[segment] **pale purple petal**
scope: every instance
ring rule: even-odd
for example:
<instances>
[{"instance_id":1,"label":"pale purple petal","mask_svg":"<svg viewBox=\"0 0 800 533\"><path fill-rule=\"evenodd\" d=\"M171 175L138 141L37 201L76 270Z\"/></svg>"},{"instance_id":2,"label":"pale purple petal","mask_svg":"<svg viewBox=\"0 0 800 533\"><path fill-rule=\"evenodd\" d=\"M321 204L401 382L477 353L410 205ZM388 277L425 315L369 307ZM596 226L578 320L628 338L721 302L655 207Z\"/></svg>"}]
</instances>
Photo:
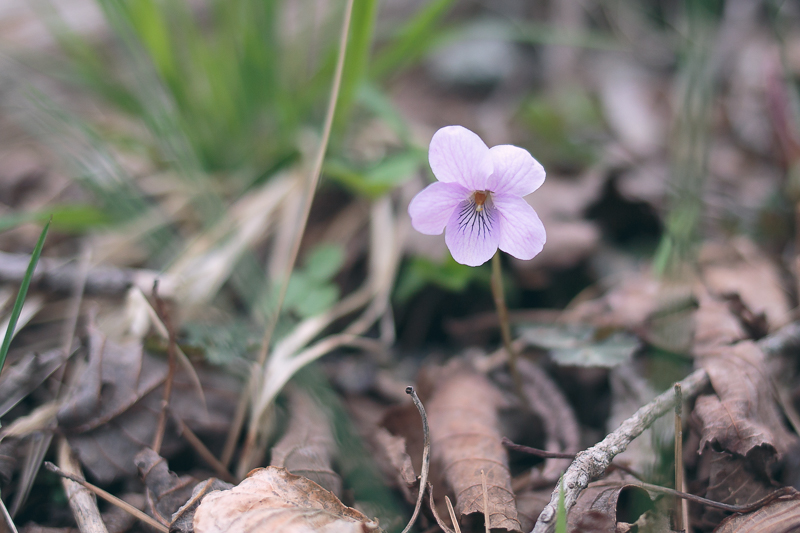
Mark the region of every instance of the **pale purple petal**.
<instances>
[{"instance_id":1,"label":"pale purple petal","mask_svg":"<svg viewBox=\"0 0 800 533\"><path fill-rule=\"evenodd\" d=\"M487 189L499 194L510 194L518 196L526 196L540 187L545 179L545 171L541 164L533 158L527 150L511 145L499 145L491 148L489 152L493 165L493 172L487 183Z\"/></svg>"},{"instance_id":2,"label":"pale purple petal","mask_svg":"<svg viewBox=\"0 0 800 533\"><path fill-rule=\"evenodd\" d=\"M456 183L447 183L437 182L429 185L415 196L409 204L408 211L411 218L412 226L421 233L429 235L437 235L441 234L457 205L470 196L471 192Z\"/></svg>"},{"instance_id":3,"label":"pale purple petal","mask_svg":"<svg viewBox=\"0 0 800 533\"><path fill-rule=\"evenodd\" d=\"M479 212L475 210L475 204L468 200L459 203L448 221L445 236L445 241L454 259L459 263L471 266L478 266L489 260L497 250L500 236L500 216L497 209L488 207Z\"/></svg>"},{"instance_id":4,"label":"pale purple petal","mask_svg":"<svg viewBox=\"0 0 800 533\"><path fill-rule=\"evenodd\" d=\"M523 199L517 196L507 194L493 195L494 206L502 218L499 240L499 249L519 259L526 260L532 259L542 250L546 240L546 234L544 226L533 208Z\"/></svg>"},{"instance_id":5,"label":"pale purple petal","mask_svg":"<svg viewBox=\"0 0 800 533\"><path fill-rule=\"evenodd\" d=\"M429 149L429 162L434 174L439 181L448 183L453 182L458 183L472 191L486 189L487 181L492 172L492 161L489 155L489 150L485 143L473 132L461 126L448 126L438 130L432 138Z\"/></svg>"}]
</instances>

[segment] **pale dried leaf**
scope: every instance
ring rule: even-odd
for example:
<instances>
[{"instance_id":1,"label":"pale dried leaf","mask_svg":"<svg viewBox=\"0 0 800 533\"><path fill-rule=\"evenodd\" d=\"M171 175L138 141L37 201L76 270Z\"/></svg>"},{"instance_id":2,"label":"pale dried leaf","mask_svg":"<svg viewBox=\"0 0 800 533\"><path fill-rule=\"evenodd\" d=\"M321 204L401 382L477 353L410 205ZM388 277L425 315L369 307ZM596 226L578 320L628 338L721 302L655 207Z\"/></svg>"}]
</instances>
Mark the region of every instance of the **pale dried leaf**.
<instances>
[{"instance_id":1,"label":"pale dried leaf","mask_svg":"<svg viewBox=\"0 0 800 533\"><path fill-rule=\"evenodd\" d=\"M740 322L732 313L727 303L710 295L703 285L698 284L694 291L698 301L698 307L695 318L694 351L700 351L715 346L732 344L737 341L748 338Z\"/></svg>"},{"instance_id":2,"label":"pale dried leaf","mask_svg":"<svg viewBox=\"0 0 800 533\"><path fill-rule=\"evenodd\" d=\"M775 451L779 457L797 440L785 427L773 394L773 386L765 373L764 354L754 342L744 341L730 347L721 347L708 351L700 360L700 364L707 372L716 395L699 398L695 410L703 424L700 451L709 443L717 443L722 449L745 456L756 447L764 447Z\"/></svg>"},{"instance_id":3,"label":"pale dried leaf","mask_svg":"<svg viewBox=\"0 0 800 533\"><path fill-rule=\"evenodd\" d=\"M397 473L398 481L409 486L413 485L416 481L417 477L410 457L406 451L406 441L405 437L392 435L389 431L384 428L379 428L375 434L375 439L382 449L388 458L390 463Z\"/></svg>"},{"instance_id":4,"label":"pale dried leaf","mask_svg":"<svg viewBox=\"0 0 800 533\"><path fill-rule=\"evenodd\" d=\"M719 295L737 294L753 314L763 313L766 317L770 330L774 330L788 322L790 318L788 296L781 282L780 272L775 264L771 261L751 242L743 238L738 238L730 246L707 244L701 252L701 265L704 281L712 293Z\"/></svg>"},{"instance_id":5,"label":"pale dried leaf","mask_svg":"<svg viewBox=\"0 0 800 533\"><path fill-rule=\"evenodd\" d=\"M215 491L205 497L195 512L194 521L194 533L218 533L234 531L245 533L268 531L276 533L363 533L380 530L377 523L358 511L342 504L333 494L306 478L289 473L286 469L273 467L254 470L241 484L227 491Z\"/></svg>"},{"instance_id":6,"label":"pale dried leaf","mask_svg":"<svg viewBox=\"0 0 800 533\"><path fill-rule=\"evenodd\" d=\"M184 505L173 514L170 526L170 533L193 533L194 529L193 522L195 511L205 497L213 491L222 491L232 489L233 485L215 478L210 479L197 483L192 492L191 496Z\"/></svg>"},{"instance_id":7,"label":"pale dried leaf","mask_svg":"<svg viewBox=\"0 0 800 533\"><path fill-rule=\"evenodd\" d=\"M466 369L451 365L442 370L436 383L436 389L427 406L430 428L433 459L441 464L448 483L456 495L456 511L459 516L484 513L484 497L482 489L481 472L485 472L489 506L488 513L491 528L516 531L520 529L508 465L507 454L501 443L502 436L498 430L497 408L503 403L499 393L483 376Z\"/></svg>"},{"instance_id":8,"label":"pale dried leaf","mask_svg":"<svg viewBox=\"0 0 800 533\"><path fill-rule=\"evenodd\" d=\"M791 496L784 497L774 501L755 511L745 514L731 516L720 524L714 533L747 533L759 531L781 533L788 533L800 529L800 495L796 494Z\"/></svg>"},{"instance_id":9,"label":"pale dried leaf","mask_svg":"<svg viewBox=\"0 0 800 533\"><path fill-rule=\"evenodd\" d=\"M332 460L337 446L331 431L329 418L318 403L304 391L292 387L288 392L290 404L290 422L285 434L272 448L271 466L286 468L291 473L304 476L337 495L341 497L342 483L341 479L332 467Z\"/></svg>"}]
</instances>

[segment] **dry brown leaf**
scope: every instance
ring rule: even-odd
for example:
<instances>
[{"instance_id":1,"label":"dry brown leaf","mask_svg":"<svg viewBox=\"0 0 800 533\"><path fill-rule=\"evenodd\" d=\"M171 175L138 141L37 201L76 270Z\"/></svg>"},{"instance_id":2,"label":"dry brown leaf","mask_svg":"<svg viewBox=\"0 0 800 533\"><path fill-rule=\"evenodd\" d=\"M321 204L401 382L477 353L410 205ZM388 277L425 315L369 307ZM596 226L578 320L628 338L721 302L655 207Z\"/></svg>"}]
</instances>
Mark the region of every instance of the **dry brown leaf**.
<instances>
[{"instance_id":1,"label":"dry brown leaf","mask_svg":"<svg viewBox=\"0 0 800 533\"><path fill-rule=\"evenodd\" d=\"M740 321L733 315L728 304L710 295L703 285L698 284L694 291L698 301L698 308L695 315L694 351L698 352L716 346L732 344L747 337Z\"/></svg>"},{"instance_id":2,"label":"dry brown leaf","mask_svg":"<svg viewBox=\"0 0 800 533\"><path fill-rule=\"evenodd\" d=\"M485 472L488 497L488 514L491 528L504 529L514 531L520 530L506 451L502 445L498 425L497 409L502 403L501 395L484 376L458 366L450 365L440 371L435 390L427 406L429 419L433 460L440 463L448 484L456 494L456 511L459 517L476 513L484 514L484 498L481 472Z\"/></svg>"},{"instance_id":3,"label":"dry brown leaf","mask_svg":"<svg viewBox=\"0 0 800 533\"><path fill-rule=\"evenodd\" d=\"M193 519L197 508L205 497L207 495L213 491L220 491L232 489L233 485L215 478L211 478L197 484L192 491L191 496L172 516L172 520L170 524L170 533L194 533Z\"/></svg>"},{"instance_id":4,"label":"dry brown leaf","mask_svg":"<svg viewBox=\"0 0 800 533\"><path fill-rule=\"evenodd\" d=\"M58 423L65 427L72 427L80 424L92 416L97 409L101 399L102 377L102 363L106 337L95 327L91 324L88 328L89 340L88 344L89 348L88 363L81 373L81 378L72 390L70 395L60 408L57 415Z\"/></svg>"},{"instance_id":5,"label":"dry brown leaf","mask_svg":"<svg viewBox=\"0 0 800 533\"><path fill-rule=\"evenodd\" d=\"M786 533L797 532L800 526L800 493L778 499L751 513L731 516L721 523L719 527L715 529L715 533L746 533L757 532Z\"/></svg>"},{"instance_id":6,"label":"dry brown leaf","mask_svg":"<svg viewBox=\"0 0 800 533\"><path fill-rule=\"evenodd\" d=\"M392 435L389 431L384 428L379 428L375 434L375 440L380 444L391 464L397 472L398 481L406 485L411 486L415 484L417 477L411 459L406 450L406 441L405 437Z\"/></svg>"},{"instance_id":7,"label":"dry brown leaf","mask_svg":"<svg viewBox=\"0 0 800 533\"><path fill-rule=\"evenodd\" d=\"M622 475L617 471L603 480L590 483L587 488L582 491L575 504L568 514L568 530L572 532L615 533L618 521L632 523L638 519L640 512L652 508L652 501L647 491L628 481L634 481L631 476ZM625 516L626 511L617 507L624 491L626 493L624 499L631 509L636 511L636 516Z\"/></svg>"},{"instance_id":8,"label":"dry brown leaf","mask_svg":"<svg viewBox=\"0 0 800 533\"><path fill-rule=\"evenodd\" d=\"M753 503L765 497L775 490L770 482L762 465L758 465L756 462L737 455L711 450L706 450L701 459L700 469L708 471L708 487L704 496L708 499L732 505L745 505ZM702 521L707 524L718 524L728 513L712 508L705 508L702 517Z\"/></svg>"},{"instance_id":9,"label":"dry brown leaf","mask_svg":"<svg viewBox=\"0 0 800 533\"><path fill-rule=\"evenodd\" d=\"M699 361L708 374L716 396L707 396L699 398L695 408L696 413L703 422L702 439L699 447L702 452L707 443L715 443L725 450L745 456L757 447L768 448L775 451L779 457L797 440L785 427L779 410L774 398L772 384L765 373L764 354L756 344L750 341L743 341L731 347L720 347L707 351Z\"/></svg>"},{"instance_id":10,"label":"dry brown leaf","mask_svg":"<svg viewBox=\"0 0 800 533\"><path fill-rule=\"evenodd\" d=\"M743 238L738 238L730 245L706 244L700 254L701 267L704 281L712 293L721 296L737 294L750 311L756 315L761 313L765 315L771 332L787 323L790 318L788 296L782 285L780 273L776 265L771 261L751 242Z\"/></svg>"},{"instance_id":11,"label":"dry brown leaf","mask_svg":"<svg viewBox=\"0 0 800 533\"><path fill-rule=\"evenodd\" d=\"M57 369L64 363L68 356L62 349L58 348L40 353L31 353L24 356L13 365L7 365L0 376L0 416L3 416L13 407L35 389Z\"/></svg>"},{"instance_id":12,"label":"dry brown leaf","mask_svg":"<svg viewBox=\"0 0 800 533\"><path fill-rule=\"evenodd\" d=\"M336 449L336 444L330 426L329 418L320 406L305 392L293 386L287 391L290 403L290 421L286 432L273 448L271 462L272 466L282 467L294 474L304 476L340 497L342 488L341 478L332 468L333 455Z\"/></svg>"},{"instance_id":13,"label":"dry brown leaf","mask_svg":"<svg viewBox=\"0 0 800 533\"><path fill-rule=\"evenodd\" d=\"M600 298L580 303L566 313L565 318L568 322L582 322L589 323L598 327L619 328L631 330L640 329L651 314L657 310L660 296L663 285L648 272L643 272L639 274L627 276Z\"/></svg>"},{"instance_id":14,"label":"dry brown leaf","mask_svg":"<svg viewBox=\"0 0 800 533\"><path fill-rule=\"evenodd\" d=\"M183 476L179 477L173 472L169 470L166 460L153 450L149 448L144 448L135 456L134 461L140 473L141 478L148 490L148 496L150 508L162 523L170 523L172 515L187 502L192 493L192 488L197 484L197 480L190 476Z\"/></svg>"},{"instance_id":15,"label":"dry brown leaf","mask_svg":"<svg viewBox=\"0 0 800 533\"><path fill-rule=\"evenodd\" d=\"M91 401L91 396L77 393L80 400L70 404L58 416L60 426L84 466L102 483L108 483L122 475L135 475L136 469L133 458L142 448L151 444L157 425L157 418L161 410L162 388L167 372L167 362L144 351L140 343L118 343L93 333L90 337L90 353L102 345L102 386L99 392L99 401ZM220 372L198 367L197 371L203 384L208 411L198 400L196 390L191 379L182 368L176 372L169 410L196 433L224 433L227 429L239 390L239 381ZM167 458L181 447L181 442L173 430L168 430L161 452ZM91 372L81 374L75 388L79 391L97 391L95 379Z\"/></svg>"},{"instance_id":16,"label":"dry brown leaf","mask_svg":"<svg viewBox=\"0 0 800 533\"><path fill-rule=\"evenodd\" d=\"M269 467L255 470L239 485L229 490L212 492L205 497L195 512L194 533L226 533L232 531L243 533L271 532L278 533L364 533L380 530L377 523L358 511L346 506L330 492L304 477L295 475L282 468Z\"/></svg>"}]
</instances>

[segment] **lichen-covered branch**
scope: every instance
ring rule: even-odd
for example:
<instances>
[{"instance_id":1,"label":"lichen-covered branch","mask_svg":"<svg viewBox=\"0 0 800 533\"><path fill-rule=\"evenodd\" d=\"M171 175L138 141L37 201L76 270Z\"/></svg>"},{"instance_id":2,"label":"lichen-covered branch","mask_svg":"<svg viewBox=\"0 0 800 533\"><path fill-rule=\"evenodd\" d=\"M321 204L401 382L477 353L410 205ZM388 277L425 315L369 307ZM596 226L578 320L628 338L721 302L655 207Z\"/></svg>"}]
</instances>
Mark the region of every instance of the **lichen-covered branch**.
<instances>
[{"instance_id":1,"label":"lichen-covered branch","mask_svg":"<svg viewBox=\"0 0 800 533\"><path fill-rule=\"evenodd\" d=\"M563 483L565 490L565 503L567 511L574 505L580 493L592 481L602 476L615 456L625 451L628 445L659 418L674 408L675 402L675 395L671 387L648 404L642 407L599 443L578 454L563 476ZM554 532L559 495L559 491L557 487L552 494L550 502L541 513L531 533ZM680 382L684 397L694 396L709 383L705 370L699 369Z\"/></svg>"}]
</instances>

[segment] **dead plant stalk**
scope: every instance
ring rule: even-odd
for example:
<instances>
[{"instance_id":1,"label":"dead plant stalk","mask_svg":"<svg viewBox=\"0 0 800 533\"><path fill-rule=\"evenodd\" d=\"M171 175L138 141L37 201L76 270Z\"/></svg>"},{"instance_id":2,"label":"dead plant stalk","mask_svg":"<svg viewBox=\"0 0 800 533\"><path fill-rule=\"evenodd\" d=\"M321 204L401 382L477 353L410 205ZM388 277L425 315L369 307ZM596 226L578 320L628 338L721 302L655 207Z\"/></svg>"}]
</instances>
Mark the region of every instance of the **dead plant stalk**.
<instances>
[{"instance_id":1,"label":"dead plant stalk","mask_svg":"<svg viewBox=\"0 0 800 533\"><path fill-rule=\"evenodd\" d=\"M305 230L319 179L332 127L336 105L341 84L350 23L353 6L353 0L348 0L345 10L340 39L339 52L319 148L306 187L303 208L298 221L297 230L295 234L287 263L283 269L277 302L272 314L269 318L262 340L257 361L258 368L263 368L266 362L270 344L287 289L289 280L299 252L301 240ZM249 469L248 463L253 454L252 447L256 445L256 438L257 428L251 426L245 441L238 472ZM240 426L231 428L228 441L235 441L240 432L244 417L240 421L236 420ZM249 400L249 396L243 395L239 402L245 402ZM252 391L255 387L249 386L244 389ZM253 375L258 376L258 372Z\"/></svg>"}]
</instances>

